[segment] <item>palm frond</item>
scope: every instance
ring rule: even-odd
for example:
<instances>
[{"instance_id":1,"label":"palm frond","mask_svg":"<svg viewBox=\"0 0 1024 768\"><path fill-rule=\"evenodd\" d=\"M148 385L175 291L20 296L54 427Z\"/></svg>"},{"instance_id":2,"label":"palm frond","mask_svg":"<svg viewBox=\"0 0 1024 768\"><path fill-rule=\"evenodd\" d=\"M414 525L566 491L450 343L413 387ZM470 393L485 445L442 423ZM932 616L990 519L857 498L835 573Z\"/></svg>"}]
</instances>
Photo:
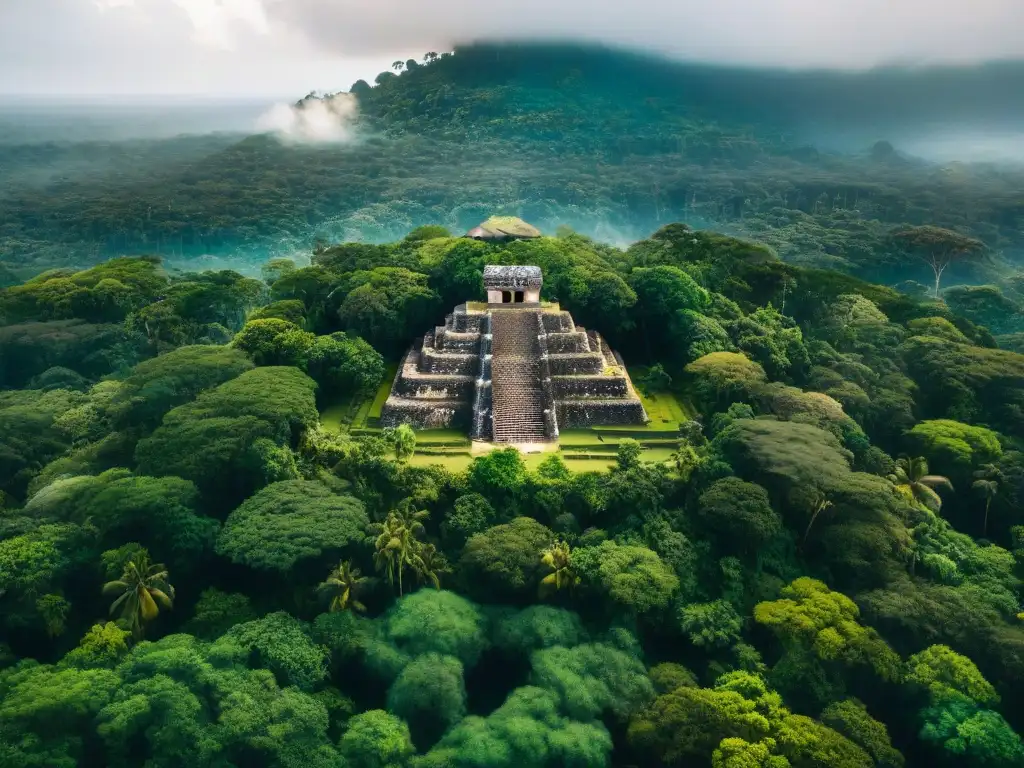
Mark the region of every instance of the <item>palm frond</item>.
<instances>
[{"instance_id":1,"label":"palm frond","mask_svg":"<svg viewBox=\"0 0 1024 768\"><path fill-rule=\"evenodd\" d=\"M924 475L917 480L919 482L931 488L944 488L952 492L954 489L952 483L947 477L938 475Z\"/></svg>"}]
</instances>

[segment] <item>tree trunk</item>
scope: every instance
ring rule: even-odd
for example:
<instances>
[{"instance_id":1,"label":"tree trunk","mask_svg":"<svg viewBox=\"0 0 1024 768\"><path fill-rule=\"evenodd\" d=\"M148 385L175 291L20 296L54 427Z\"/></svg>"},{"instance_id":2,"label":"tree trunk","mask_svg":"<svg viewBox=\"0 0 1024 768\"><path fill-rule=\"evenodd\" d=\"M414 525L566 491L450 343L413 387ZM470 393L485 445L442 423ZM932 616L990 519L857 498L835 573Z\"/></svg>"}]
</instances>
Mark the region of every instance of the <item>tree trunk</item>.
<instances>
[{"instance_id":1,"label":"tree trunk","mask_svg":"<svg viewBox=\"0 0 1024 768\"><path fill-rule=\"evenodd\" d=\"M986 504L983 523L983 531L982 536L984 539L987 535L987 523L991 501L991 497L986 498Z\"/></svg>"}]
</instances>

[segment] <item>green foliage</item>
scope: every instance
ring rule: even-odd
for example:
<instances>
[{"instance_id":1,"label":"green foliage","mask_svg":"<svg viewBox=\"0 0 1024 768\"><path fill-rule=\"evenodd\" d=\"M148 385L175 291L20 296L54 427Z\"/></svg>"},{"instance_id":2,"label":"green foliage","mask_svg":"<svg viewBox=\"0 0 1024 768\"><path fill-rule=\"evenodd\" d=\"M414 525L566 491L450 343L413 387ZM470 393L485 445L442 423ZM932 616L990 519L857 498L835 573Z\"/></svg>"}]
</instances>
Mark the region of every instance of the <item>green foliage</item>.
<instances>
[{"instance_id":1,"label":"green foliage","mask_svg":"<svg viewBox=\"0 0 1024 768\"><path fill-rule=\"evenodd\" d=\"M164 416L163 423L151 436L140 441L136 450L139 472L156 476L175 475L194 481L205 493L245 497L254 490L275 480L284 479L269 470L258 441L265 439L278 447L297 443L302 432L316 424L318 416L313 395L315 383L294 368L266 367L249 371L186 404L173 409Z\"/></svg>"},{"instance_id":2,"label":"green foliage","mask_svg":"<svg viewBox=\"0 0 1024 768\"><path fill-rule=\"evenodd\" d=\"M192 634L203 639L214 639L225 633L235 625L254 620L257 616L247 596L235 593L226 593L214 588L207 588L201 593L195 607L193 617L186 623L186 629Z\"/></svg>"},{"instance_id":3,"label":"green foliage","mask_svg":"<svg viewBox=\"0 0 1024 768\"><path fill-rule=\"evenodd\" d=\"M262 618L235 625L211 646L211 654L242 654L242 659L254 667L263 667L272 671L282 686L293 685L304 691L313 690L326 676L326 649L315 644L309 637L309 626L282 611L270 614Z\"/></svg>"},{"instance_id":4,"label":"green foliage","mask_svg":"<svg viewBox=\"0 0 1024 768\"><path fill-rule=\"evenodd\" d=\"M823 768L827 766L838 765L862 768L872 768L875 764L871 756L852 741L846 738L836 731L807 717L799 715L790 715L784 719L776 735L777 749L794 767Z\"/></svg>"},{"instance_id":5,"label":"green foliage","mask_svg":"<svg viewBox=\"0 0 1024 768\"><path fill-rule=\"evenodd\" d=\"M399 352L406 341L426 326L431 318L440 308L439 297L427 285L427 275L396 267L380 267L367 271L354 272L345 283L347 294L338 309L338 314L344 326L370 342L376 349L393 354Z\"/></svg>"},{"instance_id":6,"label":"green foliage","mask_svg":"<svg viewBox=\"0 0 1024 768\"><path fill-rule=\"evenodd\" d=\"M400 599L385 617L383 629L385 639L403 654L412 657L433 653L455 658L467 666L472 666L489 643L485 616L476 605L455 593L441 590L421 590Z\"/></svg>"},{"instance_id":7,"label":"green foliage","mask_svg":"<svg viewBox=\"0 0 1024 768\"><path fill-rule=\"evenodd\" d=\"M545 605L534 605L503 617L495 622L492 634L494 645L500 649L525 655L537 650L556 646L573 647L585 641L588 636L578 615L564 609Z\"/></svg>"},{"instance_id":8,"label":"green foliage","mask_svg":"<svg viewBox=\"0 0 1024 768\"><path fill-rule=\"evenodd\" d=\"M290 480L269 485L244 502L228 516L217 542L217 551L235 562L259 569L286 572L292 569L299 561L312 558L334 558L365 539L365 529L369 522L363 504L353 497L336 495L318 481Z\"/></svg>"},{"instance_id":9,"label":"green foliage","mask_svg":"<svg viewBox=\"0 0 1024 768\"><path fill-rule=\"evenodd\" d=\"M168 282L156 258L116 258L86 270L68 275L42 275L23 284L5 289L2 300L2 309L9 322L22 322L26 320L59 320L76 318L92 322L120 322L131 312L152 301Z\"/></svg>"},{"instance_id":10,"label":"green foliage","mask_svg":"<svg viewBox=\"0 0 1024 768\"><path fill-rule=\"evenodd\" d=\"M689 670L680 664L669 662L665 662L652 667L649 671L649 677L657 693L662 694L670 692L681 686L689 686L698 687L697 679Z\"/></svg>"},{"instance_id":11,"label":"green foliage","mask_svg":"<svg viewBox=\"0 0 1024 768\"><path fill-rule=\"evenodd\" d=\"M242 354L229 348L214 346L185 346L139 364L119 386L109 404L108 414L115 428L137 427L150 428L157 426L168 411L193 399L201 393L214 388L238 376L252 367Z\"/></svg>"},{"instance_id":12,"label":"green foliage","mask_svg":"<svg viewBox=\"0 0 1024 768\"><path fill-rule=\"evenodd\" d=\"M956 652L944 645L933 645L910 658L907 663L907 682L921 686L927 689L932 698L943 698L957 693L983 705L997 704L999 698L995 691L970 659Z\"/></svg>"},{"instance_id":13,"label":"green foliage","mask_svg":"<svg viewBox=\"0 0 1024 768\"><path fill-rule=\"evenodd\" d=\"M249 320L255 320L276 319L288 322L300 328L304 327L306 310L302 301L297 299L290 299L273 302L257 309L249 315Z\"/></svg>"},{"instance_id":14,"label":"green foliage","mask_svg":"<svg viewBox=\"0 0 1024 768\"><path fill-rule=\"evenodd\" d=\"M144 633L145 625L156 618L162 610L168 611L172 609L175 590L168 580L168 572L162 564L152 563L146 550L139 548L125 564L121 578L103 584L103 594L117 598L110 606L110 614L120 613L120 619L129 628L136 639L141 639Z\"/></svg>"},{"instance_id":15,"label":"green foliage","mask_svg":"<svg viewBox=\"0 0 1024 768\"><path fill-rule=\"evenodd\" d=\"M803 577L796 580L782 590L782 599L758 604L754 610L754 621L773 630L786 645L806 648L824 661L868 665L885 680L899 680L902 675L900 660L875 630L858 624L859 610L854 602L840 593L829 590L822 582Z\"/></svg>"},{"instance_id":16,"label":"green foliage","mask_svg":"<svg viewBox=\"0 0 1024 768\"><path fill-rule=\"evenodd\" d=\"M294 688L280 689L269 671L244 668L251 652L236 641L251 639L268 652L266 657L285 668L297 658L280 652L290 639L291 628L279 622L267 626L284 631L284 638L260 637L258 628L210 647L187 635L173 635L161 640L136 646L116 670L121 682L110 702L99 712L96 731L111 762L126 761L130 755L140 755L156 767L230 760L232 755L248 754L259 763L330 765L338 759L326 736L330 721L322 703ZM260 655L254 646L251 654Z\"/></svg>"},{"instance_id":17,"label":"green foliage","mask_svg":"<svg viewBox=\"0 0 1024 768\"><path fill-rule=\"evenodd\" d=\"M110 544L130 539L168 554L175 566L184 567L210 550L218 529L217 521L197 514L198 494L193 483L173 477L156 478L135 476L126 470L109 470L95 477L83 476L58 480L42 489L30 499L25 508L26 512L41 520L82 524L88 523L96 528L103 542Z\"/></svg>"},{"instance_id":18,"label":"green foliage","mask_svg":"<svg viewBox=\"0 0 1024 768\"><path fill-rule=\"evenodd\" d=\"M934 743L949 760L969 766L1008 766L1019 765L1024 759L1024 743L1017 734L998 713L978 707L976 703L962 695L939 699L920 713L924 724L919 735L924 741Z\"/></svg>"},{"instance_id":19,"label":"green foliage","mask_svg":"<svg viewBox=\"0 0 1024 768\"><path fill-rule=\"evenodd\" d=\"M595 547L578 548L573 552L572 565L584 584L598 590L627 612L640 613L665 607L679 588L679 579L654 551L642 546L620 545L613 541L606 541Z\"/></svg>"},{"instance_id":20,"label":"green foliage","mask_svg":"<svg viewBox=\"0 0 1024 768\"><path fill-rule=\"evenodd\" d=\"M1024 356L1014 352L955 343L929 336L917 336L909 339L902 345L901 352L908 374L920 388L917 404L921 415L929 419L945 419L968 423L996 423L1005 434L1024 435L1024 422L1020 416L1021 398L1020 389L1024 381Z\"/></svg>"},{"instance_id":21,"label":"green foliage","mask_svg":"<svg viewBox=\"0 0 1024 768\"><path fill-rule=\"evenodd\" d=\"M63 665L82 669L97 668L113 668L127 653L131 631L122 629L114 623L109 621L104 624L94 624L83 637L76 648L70 651L62 661Z\"/></svg>"},{"instance_id":22,"label":"green foliage","mask_svg":"<svg viewBox=\"0 0 1024 768\"><path fill-rule=\"evenodd\" d=\"M914 763L993 766L1020 764L1020 562L1024 357L1016 353L1022 276L1000 276L1001 260L942 267L966 243L954 232L888 231L904 219L963 229L1005 250L1021 238L994 199L1012 199L1014 174L980 177L966 165L931 198L918 191L922 168L880 145L868 160L817 158L724 120L713 131L682 109L677 85L616 81L583 53L552 61L550 49L483 46L431 57L356 88L363 126L381 135L341 153L285 146L260 136L205 154L189 178L215 168L233 203L197 207L216 192L167 171L160 176L161 204L137 216L152 187L135 185L130 208L71 180L50 200L9 188L5 246L31 216L80 233L161 251L173 234L179 259L274 237L260 282L231 271L164 274L154 259L119 259L83 271L51 270L0 296L0 765L355 766L426 768L709 764L721 768L902 765L889 732ZM319 429L316 402L345 402L379 386L385 366L456 303L481 298L483 264L539 264L546 295L645 369L652 390L671 385L701 412L670 461L643 461L645 451L668 456L666 436L593 431L613 469L576 474L554 453L532 470L514 448L476 457L466 474L421 466L409 428L329 435ZM594 229L597 220L629 240L672 202L694 220L725 216L765 245L672 223L622 251L563 228L556 236L496 244L449 236L496 214ZM830 264L891 283L931 277L1000 284L947 289L945 305L810 265ZM171 616L148 629L188 631L146 643L137 637L170 587L147 551L169 563L182 597ZM507 197L542 166L553 181L527 201ZM97 587L106 580L119 595L118 623L92 624L107 607ZM500 185L479 183L480 158L504 154ZM928 464L952 478L939 519ZM272 257L317 240L310 268ZM18 261L40 245L18 240L3 259ZM893 245L921 246L923 272ZM68 241L61 249L91 260L99 253ZM568 150L559 157L538 150L541 137ZM444 192L450 178L460 179L459 202ZM593 173L558 174L583 162ZM742 159L741 186L728 169ZM372 556L379 578L364 577Z\"/></svg>"},{"instance_id":23,"label":"green foliage","mask_svg":"<svg viewBox=\"0 0 1024 768\"><path fill-rule=\"evenodd\" d=\"M410 724L414 732L426 729L428 738L438 736L463 718L466 712L466 692L463 677L463 665L458 659L436 653L426 653L412 660L402 671L388 690L387 709Z\"/></svg>"},{"instance_id":24,"label":"green foliage","mask_svg":"<svg viewBox=\"0 0 1024 768\"><path fill-rule=\"evenodd\" d=\"M566 717L560 712L558 698L554 693L537 687L528 686L515 689L500 707L486 717L472 716L466 718L444 736L432 750L413 764L418 768L513 768L526 765L553 768L567 765L596 768L607 764L612 748L612 740L607 730L599 722L578 722Z\"/></svg>"},{"instance_id":25,"label":"green foliage","mask_svg":"<svg viewBox=\"0 0 1024 768\"><path fill-rule=\"evenodd\" d=\"M456 500L453 508L446 516L445 520L442 524L442 533L446 540L458 548L473 535L482 532L491 526L496 518L496 512L484 496L475 493L462 496Z\"/></svg>"},{"instance_id":26,"label":"green foliage","mask_svg":"<svg viewBox=\"0 0 1024 768\"><path fill-rule=\"evenodd\" d=\"M704 356L686 366L686 373L690 376L695 394L701 403L703 410L710 412L715 406L748 397L757 386L767 380L767 375L761 366L744 355L735 352L717 351Z\"/></svg>"},{"instance_id":27,"label":"green foliage","mask_svg":"<svg viewBox=\"0 0 1024 768\"><path fill-rule=\"evenodd\" d=\"M539 553L555 539L554 534L547 528L531 518L519 517L506 524L497 525L469 537L460 560L460 567L466 577L468 588L496 595L520 595L535 590L541 579L542 567Z\"/></svg>"},{"instance_id":28,"label":"green foliage","mask_svg":"<svg viewBox=\"0 0 1024 768\"><path fill-rule=\"evenodd\" d=\"M997 460L1002 453L998 434L991 430L946 419L919 422L908 434L908 438L939 470L954 476L961 475L982 464Z\"/></svg>"},{"instance_id":29,"label":"green foliage","mask_svg":"<svg viewBox=\"0 0 1024 768\"><path fill-rule=\"evenodd\" d=\"M527 478L526 468L520 453L513 447L489 452L474 459L469 471L469 484L472 489L500 507L513 504Z\"/></svg>"},{"instance_id":30,"label":"green foliage","mask_svg":"<svg viewBox=\"0 0 1024 768\"><path fill-rule=\"evenodd\" d=\"M700 520L715 537L721 547L726 550L739 553L756 552L782 531L781 519L771 507L767 493L761 486L735 478L724 478L717 481L701 495L697 511Z\"/></svg>"},{"instance_id":31,"label":"green foliage","mask_svg":"<svg viewBox=\"0 0 1024 768\"><path fill-rule=\"evenodd\" d=\"M884 724L872 718L863 704L855 699L848 699L830 704L821 714L822 722L848 738L868 753L877 766L885 768L902 768L904 761L903 755L892 747L887 729Z\"/></svg>"},{"instance_id":32,"label":"green foliage","mask_svg":"<svg viewBox=\"0 0 1024 768\"><path fill-rule=\"evenodd\" d=\"M667 765L684 764L686 760L709 754L726 738L738 738L753 743L759 742L771 733L781 712L777 695L768 693L761 682L760 691L749 697L746 691L720 685L710 689L683 685L657 697L650 706L631 721L628 732L629 741L635 748Z\"/></svg>"},{"instance_id":33,"label":"green foliage","mask_svg":"<svg viewBox=\"0 0 1024 768\"><path fill-rule=\"evenodd\" d=\"M595 643L579 645L572 648L556 646L535 651L531 658L532 671L531 683L556 693L566 714L575 719L585 721L597 719L607 712L622 722L653 698L653 688L642 663L631 654L610 645Z\"/></svg>"},{"instance_id":34,"label":"green foliage","mask_svg":"<svg viewBox=\"0 0 1024 768\"><path fill-rule=\"evenodd\" d=\"M339 751L347 766L354 768L399 768L407 763L408 759L413 755L414 749L407 724L397 717L382 710L372 710L355 715L349 722L348 726L339 743Z\"/></svg>"},{"instance_id":35,"label":"green foliage","mask_svg":"<svg viewBox=\"0 0 1024 768\"><path fill-rule=\"evenodd\" d=\"M732 646L740 640L740 632L742 628L742 619L731 604L724 600L719 600L708 603L687 605L680 608L679 617L681 628L695 646L711 648L722 647L727 648Z\"/></svg>"}]
</instances>

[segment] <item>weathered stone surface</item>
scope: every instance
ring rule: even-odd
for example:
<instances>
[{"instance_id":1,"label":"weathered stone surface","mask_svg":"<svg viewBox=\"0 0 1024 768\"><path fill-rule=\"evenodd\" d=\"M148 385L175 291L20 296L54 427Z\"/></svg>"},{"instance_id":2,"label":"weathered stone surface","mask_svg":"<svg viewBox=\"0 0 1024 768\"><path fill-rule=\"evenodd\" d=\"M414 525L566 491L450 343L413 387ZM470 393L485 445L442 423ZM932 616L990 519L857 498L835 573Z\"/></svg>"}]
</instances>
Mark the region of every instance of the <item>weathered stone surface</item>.
<instances>
[{"instance_id":1,"label":"weathered stone surface","mask_svg":"<svg viewBox=\"0 0 1024 768\"><path fill-rule=\"evenodd\" d=\"M625 398L631 395L628 382L624 376L594 375L587 376L556 376L552 377L555 399L575 399L596 398L600 399L619 398Z\"/></svg>"},{"instance_id":2,"label":"weathered stone surface","mask_svg":"<svg viewBox=\"0 0 1024 768\"><path fill-rule=\"evenodd\" d=\"M545 312L542 316L542 321L545 329L548 333L565 332L574 332L576 329L572 318L569 312L559 311L561 312Z\"/></svg>"},{"instance_id":3,"label":"weathered stone surface","mask_svg":"<svg viewBox=\"0 0 1024 768\"><path fill-rule=\"evenodd\" d=\"M621 361L598 334L575 325L569 312L543 310L540 304L482 304L477 302L460 305L446 319L445 324L428 332L405 356L380 418L384 427L407 423L417 428L467 428L474 439L491 439L515 443L557 440L560 429L601 425L641 425L648 420ZM542 277L538 268L512 267L486 268L484 277L502 288L540 285Z\"/></svg>"},{"instance_id":4,"label":"weathered stone surface","mask_svg":"<svg viewBox=\"0 0 1024 768\"><path fill-rule=\"evenodd\" d=\"M549 362L552 376L558 376L594 374L602 373L605 367L605 358L599 353L588 352L587 353L549 354Z\"/></svg>"},{"instance_id":5,"label":"weathered stone surface","mask_svg":"<svg viewBox=\"0 0 1024 768\"><path fill-rule=\"evenodd\" d=\"M380 422L383 427L393 427L404 423L419 429L468 429L471 415L471 407L468 402L456 401L427 401L390 397L382 410Z\"/></svg>"},{"instance_id":6,"label":"weathered stone surface","mask_svg":"<svg viewBox=\"0 0 1024 768\"><path fill-rule=\"evenodd\" d=\"M479 359L477 353L457 353L439 352L425 345L420 354L419 363L420 371L424 373L453 375L476 376L479 372Z\"/></svg>"},{"instance_id":7,"label":"weathered stone surface","mask_svg":"<svg viewBox=\"0 0 1024 768\"><path fill-rule=\"evenodd\" d=\"M577 331L575 332L562 332L548 333L546 337L548 350L551 353L561 354L564 353L582 353L590 351L587 337L585 333Z\"/></svg>"},{"instance_id":8,"label":"weathered stone surface","mask_svg":"<svg viewBox=\"0 0 1024 768\"><path fill-rule=\"evenodd\" d=\"M578 428L594 426L617 426L640 425L646 423L647 417L642 405L638 399L605 400L589 399L587 400L564 400L556 401L556 410L558 422L561 429Z\"/></svg>"}]
</instances>

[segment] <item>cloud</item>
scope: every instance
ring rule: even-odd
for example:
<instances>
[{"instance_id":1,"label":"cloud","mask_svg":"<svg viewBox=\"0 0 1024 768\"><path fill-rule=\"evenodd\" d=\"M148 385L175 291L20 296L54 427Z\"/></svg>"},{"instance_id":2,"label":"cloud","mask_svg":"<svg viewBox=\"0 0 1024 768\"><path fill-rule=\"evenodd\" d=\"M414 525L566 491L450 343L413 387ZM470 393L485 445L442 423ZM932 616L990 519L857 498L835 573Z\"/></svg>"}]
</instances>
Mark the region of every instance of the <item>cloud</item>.
<instances>
[{"instance_id":1,"label":"cloud","mask_svg":"<svg viewBox=\"0 0 1024 768\"><path fill-rule=\"evenodd\" d=\"M1024 2L1020 0L647 0L275 0L0 0L0 93L98 93L299 94L314 88L334 92L360 78L371 79L393 60L447 49L457 43L493 39L585 40L636 47L690 61L796 67L864 68L891 61L965 62L1024 56Z\"/></svg>"},{"instance_id":2,"label":"cloud","mask_svg":"<svg viewBox=\"0 0 1024 768\"><path fill-rule=\"evenodd\" d=\"M296 105L277 104L262 116L257 123L257 130L276 134L283 142L320 144L349 142L353 137L354 121L358 114L358 103L356 97L346 92L323 98L308 98Z\"/></svg>"},{"instance_id":3,"label":"cloud","mask_svg":"<svg viewBox=\"0 0 1024 768\"><path fill-rule=\"evenodd\" d=\"M263 0L268 19L298 30L324 49L348 54L400 50L415 53L481 39L581 39L646 48L688 60L777 66L859 68L897 61L960 62L1024 56L1024 2L1014 0L802 0L588 0Z\"/></svg>"}]
</instances>

